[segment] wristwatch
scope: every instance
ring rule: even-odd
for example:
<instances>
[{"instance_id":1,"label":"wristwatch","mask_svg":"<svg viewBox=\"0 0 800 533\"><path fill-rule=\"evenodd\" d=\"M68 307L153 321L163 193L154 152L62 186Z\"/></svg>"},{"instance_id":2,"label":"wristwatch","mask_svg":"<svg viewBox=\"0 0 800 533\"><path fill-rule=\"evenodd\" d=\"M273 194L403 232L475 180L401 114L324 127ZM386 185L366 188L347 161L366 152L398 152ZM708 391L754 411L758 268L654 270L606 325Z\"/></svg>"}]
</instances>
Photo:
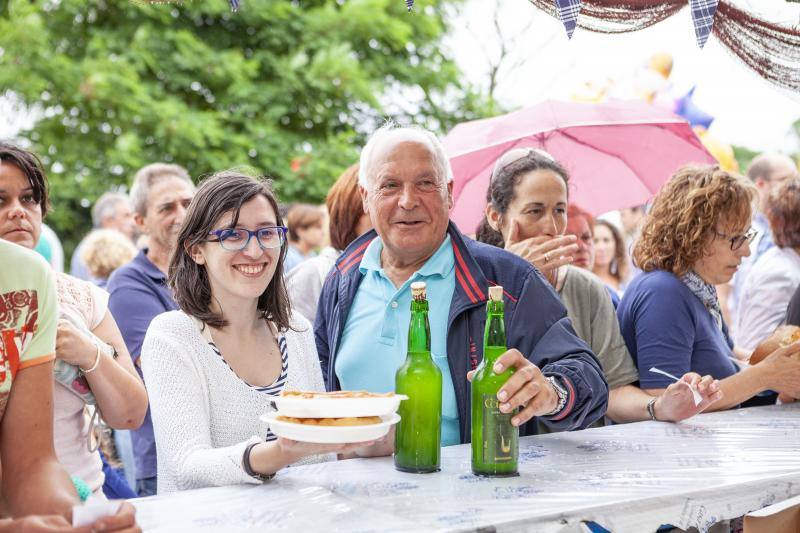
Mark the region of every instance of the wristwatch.
<instances>
[{"instance_id":1,"label":"wristwatch","mask_svg":"<svg viewBox=\"0 0 800 533\"><path fill-rule=\"evenodd\" d=\"M550 412L541 416L551 416L556 414L560 412L565 406L567 402L569 394L567 390L561 385L558 379L554 376L547 376L546 378L550 383L553 387L556 393L558 398L558 402L554 410Z\"/></svg>"}]
</instances>

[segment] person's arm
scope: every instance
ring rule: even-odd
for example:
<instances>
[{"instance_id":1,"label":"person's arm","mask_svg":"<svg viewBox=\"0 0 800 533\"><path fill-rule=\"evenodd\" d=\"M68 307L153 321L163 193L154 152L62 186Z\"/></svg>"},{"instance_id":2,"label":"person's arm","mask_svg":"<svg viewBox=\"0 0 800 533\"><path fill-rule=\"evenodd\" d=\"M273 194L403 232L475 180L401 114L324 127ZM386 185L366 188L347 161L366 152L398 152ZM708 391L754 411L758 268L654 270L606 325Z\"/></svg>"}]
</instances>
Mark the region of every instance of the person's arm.
<instances>
[{"instance_id":1,"label":"person's arm","mask_svg":"<svg viewBox=\"0 0 800 533\"><path fill-rule=\"evenodd\" d=\"M719 401L723 396L719 383L710 376L702 377L695 373L687 373L679 381L660 391L656 394L650 394L632 385L626 385L611 390L609 396L609 408L607 416L617 423L625 423L649 420L650 416L647 406L655 395L656 397L653 408L656 419L660 421L679 422L702 412L715 402ZM703 400L699 404L695 404L691 389L689 385L694 386Z\"/></svg>"},{"instance_id":2,"label":"person's arm","mask_svg":"<svg viewBox=\"0 0 800 533\"><path fill-rule=\"evenodd\" d=\"M0 428L0 460L3 466L2 487L13 517L36 514L58 514L71 521L72 506L81 503L69 475L56 459L53 442L53 361L20 369L14 379Z\"/></svg>"},{"instance_id":3,"label":"person's arm","mask_svg":"<svg viewBox=\"0 0 800 533\"><path fill-rule=\"evenodd\" d=\"M144 385L135 370L124 341L115 321L107 310L100 322L91 332L104 343L115 348L117 352L116 359L107 351L105 346L98 347L94 340L67 321L61 321L59 325L57 345L57 356L85 370L95 368L92 371L84 374L93 393L105 421L114 429L135 429L141 426L147 410L148 400Z\"/></svg>"},{"instance_id":4,"label":"person's arm","mask_svg":"<svg viewBox=\"0 0 800 533\"><path fill-rule=\"evenodd\" d=\"M572 430L586 427L603 416L607 409L608 387L598 361L585 342L578 338L570 322L565 308L551 287L535 272L531 272L526 279L510 317L506 316L508 345L512 349L500 358L501 367L513 366L519 370L524 366L533 366L520 373L519 377L512 376L497 395L506 392L501 402L510 402L512 409L524 403L528 406L517 415L523 423L536 414L546 424L556 430ZM553 387L543 379L549 376L556 377L568 394L564 408L552 415L546 415L553 406L553 402L556 397ZM525 434L536 432L534 427L525 427ZM513 352L518 350L524 356L521 360ZM524 389L528 392L520 397L516 393ZM540 400L530 401L535 395L541 395Z\"/></svg>"},{"instance_id":5,"label":"person's arm","mask_svg":"<svg viewBox=\"0 0 800 533\"><path fill-rule=\"evenodd\" d=\"M775 390L793 397L800 397L800 360L789 356L800 353L800 341L789 346L778 349L757 365L747 366L737 373L719 381L720 389L723 394L723 398L709 407L709 411L725 410L738 405L759 393L768 390ZM664 389L647 389L648 394L657 395L662 393Z\"/></svg>"}]
</instances>

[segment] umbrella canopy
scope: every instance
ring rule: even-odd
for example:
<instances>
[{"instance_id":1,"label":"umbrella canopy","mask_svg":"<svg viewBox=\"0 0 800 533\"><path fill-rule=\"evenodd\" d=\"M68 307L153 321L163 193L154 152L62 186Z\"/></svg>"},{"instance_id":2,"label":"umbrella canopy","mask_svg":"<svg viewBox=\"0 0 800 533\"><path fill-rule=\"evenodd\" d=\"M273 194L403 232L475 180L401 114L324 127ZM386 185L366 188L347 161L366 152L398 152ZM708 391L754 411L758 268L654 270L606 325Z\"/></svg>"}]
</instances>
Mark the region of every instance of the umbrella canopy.
<instances>
[{"instance_id":1,"label":"umbrella canopy","mask_svg":"<svg viewBox=\"0 0 800 533\"><path fill-rule=\"evenodd\" d=\"M455 127L443 140L454 174L454 204L450 218L466 233L473 233L483 216L488 185L495 161L509 149L527 147L544 149L565 166L570 175L570 200L595 215L616 209L640 205L648 201L678 168L689 163L715 163L713 156L707 151L686 121L668 111L641 101L612 101L598 104L546 101L537 105L501 116L464 123Z\"/></svg>"}]
</instances>

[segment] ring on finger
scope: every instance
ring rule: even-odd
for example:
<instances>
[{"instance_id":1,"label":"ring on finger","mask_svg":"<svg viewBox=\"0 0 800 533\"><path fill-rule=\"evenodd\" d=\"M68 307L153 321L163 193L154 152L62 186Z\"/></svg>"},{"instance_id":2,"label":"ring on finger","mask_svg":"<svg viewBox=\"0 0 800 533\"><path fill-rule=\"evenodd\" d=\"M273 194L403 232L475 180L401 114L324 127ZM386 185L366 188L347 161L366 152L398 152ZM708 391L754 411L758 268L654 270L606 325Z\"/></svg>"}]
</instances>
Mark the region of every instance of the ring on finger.
<instances>
[{"instance_id":1,"label":"ring on finger","mask_svg":"<svg viewBox=\"0 0 800 533\"><path fill-rule=\"evenodd\" d=\"M544 256L544 260L545 264L549 263L551 258L550 257L549 253L545 253Z\"/></svg>"}]
</instances>

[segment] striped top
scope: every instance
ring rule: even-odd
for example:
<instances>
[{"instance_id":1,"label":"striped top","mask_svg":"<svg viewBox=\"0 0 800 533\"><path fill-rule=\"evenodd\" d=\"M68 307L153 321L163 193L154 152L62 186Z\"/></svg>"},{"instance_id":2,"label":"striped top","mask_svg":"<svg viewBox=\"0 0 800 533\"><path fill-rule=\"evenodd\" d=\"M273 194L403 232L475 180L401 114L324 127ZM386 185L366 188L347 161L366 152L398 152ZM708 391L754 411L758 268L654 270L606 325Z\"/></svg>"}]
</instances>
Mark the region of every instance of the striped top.
<instances>
[{"instance_id":1,"label":"striped top","mask_svg":"<svg viewBox=\"0 0 800 533\"><path fill-rule=\"evenodd\" d=\"M288 353L287 344L284 336L279 334L277 340L281 355L281 370L280 374L272 384L264 386L255 386L242 379L237 375L238 378L249 387L257 391L273 396L278 396L283 390L287 380L288 374ZM213 341L209 341L208 344L212 349L221 359L231 371L232 373L236 374L222 355L220 351ZM267 434L264 441L273 441L278 438L273 434L271 430L267 430Z\"/></svg>"}]
</instances>

